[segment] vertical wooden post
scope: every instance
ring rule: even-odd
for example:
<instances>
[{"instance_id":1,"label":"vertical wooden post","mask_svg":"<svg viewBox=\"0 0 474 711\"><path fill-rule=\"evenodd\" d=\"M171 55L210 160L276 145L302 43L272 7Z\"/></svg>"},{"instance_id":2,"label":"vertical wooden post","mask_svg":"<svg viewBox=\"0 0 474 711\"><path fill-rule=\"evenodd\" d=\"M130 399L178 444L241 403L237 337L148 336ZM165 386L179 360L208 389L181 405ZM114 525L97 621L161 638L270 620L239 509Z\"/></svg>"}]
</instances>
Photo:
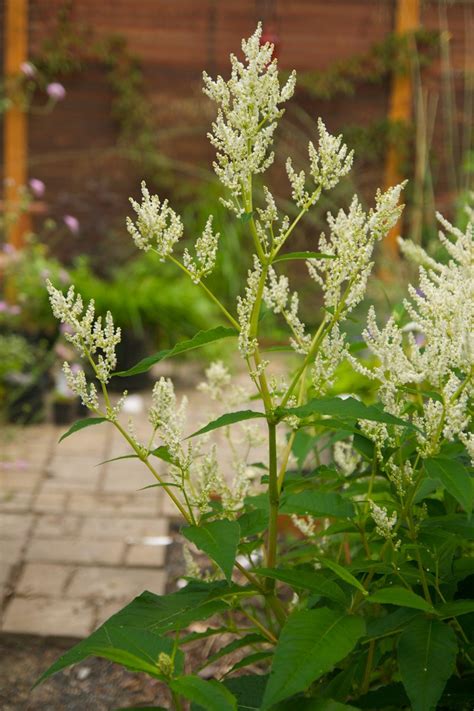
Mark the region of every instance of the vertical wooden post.
<instances>
[{"instance_id":1,"label":"vertical wooden post","mask_svg":"<svg viewBox=\"0 0 474 711\"><path fill-rule=\"evenodd\" d=\"M4 197L4 209L7 214L15 214L20 207L20 191L27 181L27 115L14 95L11 106L4 115L4 129L3 133L4 151L4 176L5 180ZM4 63L6 79L18 75L21 63L27 60L28 52L28 0L6 0L4 35ZM10 244L16 248L20 248L23 243L25 234L29 227L29 214L23 213L11 224L7 228L7 238Z\"/></svg>"},{"instance_id":2,"label":"vertical wooden post","mask_svg":"<svg viewBox=\"0 0 474 711\"><path fill-rule=\"evenodd\" d=\"M412 112L413 85L411 71L404 74L394 74L392 81L388 119L393 122L400 121L406 122L410 120ZM416 30L419 26L420 20L420 0L396 0L395 23L395 35L402 35L408 32ZM396 146L390 145L386 157L384 183L386 188L390 187L402 181L404 176L401 176L399 155ZM388 256L392 258L398 258L398 249L396 239L401 230L401 219L389 233L385 242Z\"/></svg>"}]
</instances>

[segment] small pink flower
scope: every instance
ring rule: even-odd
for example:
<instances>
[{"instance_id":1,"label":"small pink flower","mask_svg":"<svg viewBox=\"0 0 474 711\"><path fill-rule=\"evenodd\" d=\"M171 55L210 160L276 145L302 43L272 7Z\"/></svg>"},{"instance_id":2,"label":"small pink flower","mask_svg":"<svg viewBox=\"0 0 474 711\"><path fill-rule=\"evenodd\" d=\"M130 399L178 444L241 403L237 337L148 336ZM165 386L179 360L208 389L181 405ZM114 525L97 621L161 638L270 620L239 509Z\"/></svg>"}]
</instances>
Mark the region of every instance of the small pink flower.
<instances>
[{"instance_id":1,"label":"small pink flower","mask_svg":"<svg viewBox=\"0 0 474 711\"><path fill-rule=\"evenodd\" d=\"M29 181L29 185L32 192L34 196L39 198L43 196L45 192L45 186L44 182L36 178L31 178Z\"/></svg>"},{"instance_id":2,"label":"small pink flower","mask_svg":"<svg viewBox=\"0 0 474 711\"><path fill-rule=\"evenodd\" d=\"M62 268L59 272L58 277L61 283L66 284L70 279L69 275L67 271L63 269Z\"/></svg>"},{"instance_id":3,"label":"small pink flower","mask_svg":"<svg viewBox=\"0 0 474 711\"><path fill-rule=\"evenodd\" d=\"M47 85L46 90L49 97L55 101L60 101L64 99L66 95L66 91L63 85L58 82L54 82Z\"/></svg>"},{"instance_id":4,"label":"small pink flower","mask_svg":"<svg viewBox=\"0 0 474 711\"><path fill-rule=\"evenodd\" d=\"M80 224L78 219L75 217L71 215L64 215L63 218L64 223L73 234L78 234L80 228Z\"/></svg>"},{"instance_id":5,"label":"small pink flower","mask_svg":"<svg viewBox=\"0 0 474 711\"><path fill-rule=\"evenodd\" d=\"M16 251L13 245L7 243L2 246L2 251L6 254L12 254Z\"/></svg>"},{"instance_id":6,"label":"small pink flower","mask_svg":"<svg viewBox=\"0 0 474 711\"><path fill-rule=\"evenodd\" d=\"M36 68L31 62L27 61L20 63L20 69L21 73L25 75L26 77L31 78L35 76L37 72Z\"/></svg>"},{"instance_id":7,"label":"small pink flower","mask_svg":"<svg viewBox=\"0 0 474 711\"><path fill-rule=\"evenodd\" d=\"M73 363L71 366L71 372L75 375L76 375L82 370L80 365L76 363Z\"/></svg>"},{"instance_id":8,"label":"small pink flower","mask_svg":"<svg viewBox=\"0 0 474 711\"><path fill-rule=\"evenodd\" d=\"M9 311L11 315L19 315L21 312L21 308L19 305L15 304L15 305L10 306Z\"/></svg>"},{"instance_id":9,"label":"small pink flower","mask_svg":"<svg viewBox=\"0 0 474 711\"><path fill-rule=\"evenodd\" d=\"M73 328L68 324L64 323L60 325L60 332L63 334L69 334L73 333Z\"/></svg>"},{"instance_id":10,"label":"small pink flower","mask_svg":"<svg viewBox=\"0 0 474 711\"><path fill-rule=\"evenodd\" d=\"M5 301L1 300L0 303L0 313L3 313L8 312L9 309L7 304Z\"/></svg>"}]
</instances>

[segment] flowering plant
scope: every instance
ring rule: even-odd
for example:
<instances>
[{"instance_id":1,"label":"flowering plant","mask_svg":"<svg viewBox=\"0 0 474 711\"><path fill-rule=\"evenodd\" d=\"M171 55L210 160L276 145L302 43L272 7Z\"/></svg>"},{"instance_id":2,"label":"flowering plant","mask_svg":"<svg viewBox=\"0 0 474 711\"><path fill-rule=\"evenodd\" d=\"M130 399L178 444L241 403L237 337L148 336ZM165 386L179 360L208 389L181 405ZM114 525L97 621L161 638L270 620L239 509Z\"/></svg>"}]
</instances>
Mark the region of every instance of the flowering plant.
<instances>
[{"instance_id":1,"label":"flowering plant","mask_svg":"<svg viewBox=\"0 0 474 711\"><path fill-rule=\"evenodd\" d=\"M110 314L102 321L71 287L66 295L48 283L53 314L68 326L67 337L96 374L98 390L83 371L64 366L69 386L95 416L77 423L63 436L107 421L116 427L174 504L184 520L182 535L210 559L204 575L188 549L186 587L165 596L143 593L55 663L42 678L94 654L162 680L169 689L174 708L237 709L300 709L409 708L419 711L440 708L468 708L474 637L473 602L467 591L472 578L472 468L474 441L471 425L474 304L472 219L464 234L440 217L446 260L437 262L417 247L402 242L403 251L420 262L419 288L410 287L403 317L393 316L381 327L372 308L363 334L364 350L347 340L345 321L364 296L375 246L399 218L402 184L375 195L375 206L366 213L356 196L347 210L328 216L328 233L321 236L317 252L289 252L286 246L304 214L351 169L352 153L318 121L318 143L309 142L309 169L297 171L289 158L285 167L299 215L291 222L279 209L270 191L264 187L264 205L254 205L253 180L273 163L272 140L283 108L296 86L294 73L281 88L271 44L261 44L261 26L242 46L245 62L231 56L231 79L204 77L204 92L219 106L209 139L217 151L214 169L229 193L225 206L246 225L255 253L235 313L231 313L205 283L217 259L220 236L214 232L211 215L193 248L175 256L184 229L179 215L142 185L142 202L131 201L136 216L126 222L136 246L176 265L217 305L227 322L138 363L126 373L115 373L115 348L121 336ZM186 402L177 403L172 381L162 378L153 387L149 440L144 444L120 419L121 402L112 405L106 386L112 377L142 372L158 361L224 338L235 338L249 373L253 395L232 384L227 366L213 362L201 387L218 409L216 417L195 431L186 422ZM322 319L315 333L309 332L299 315L298 297L284 272L285 261L303 259L323 298ZM270 353L261 348L263 304L287 323L292 359L288 379L271 374ZM355 396L334 397L331 390L343 361L375 382L378 400L366 404ZM186 650L193 641L216 637L221 647L197 671L186 666ZM232 653L240 659L216 680L197 672ZM230 462L224 473L213 438L223 434ZM267 451L261 462L253 457L262 437ZM294 534L282 534L283 517L291 517ZM210 620L205 631L190 631L193 622Z\"/></svg>"}]
</instances>

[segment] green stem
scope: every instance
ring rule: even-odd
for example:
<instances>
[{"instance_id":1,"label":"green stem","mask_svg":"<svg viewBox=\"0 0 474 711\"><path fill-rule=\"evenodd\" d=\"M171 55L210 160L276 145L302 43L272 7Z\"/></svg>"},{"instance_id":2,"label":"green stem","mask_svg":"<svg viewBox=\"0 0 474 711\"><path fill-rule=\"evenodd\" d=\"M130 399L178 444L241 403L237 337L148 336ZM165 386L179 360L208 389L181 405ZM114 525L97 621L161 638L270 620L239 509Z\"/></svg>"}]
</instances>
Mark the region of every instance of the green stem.
<instances>
[{"instance_id":1,"label":"green stem","mask_svg":"<svg viewBox=\"0 0 474 711\"><path fill-rule=\"evenodd\" d=\"M226 317L231 324L236 330L240 331L240 325L229 312L221 302L207 286L200 280L198 284L206 294L218 307ZM188 269L177 259L172 255L168 255L168 259L181 269L192 281L192 276Z\"/></svg>"},{"instance_id":2,"label":"green stem","mask_svg":"<svg viewBox=\"0 0 474 711\"><path fill-rule=\"evenodd\" d=\"M275 249L272 254L272 260L276 257L278 253L301 219L318 198L321 192L321 187L319 186L313 193L308 201L303 206L300 212L291 224L279 244Z\"/></svg>"},{"instance_id":3,"label":"green stem","mask_svg":"<svg viewBox=\"0 0 474 711\"><path fill-rule=\"evenodd\" d=\"M276 564L276 557L277 545L279 496L276 446L276 425L272 422L268 422L269 444L269 505L270 511L268 532L267 537L266 566L269 568L274 568ZM270 590L273 589L275 581L269 580L266 587Z\"/></svg>"}]
</instances>

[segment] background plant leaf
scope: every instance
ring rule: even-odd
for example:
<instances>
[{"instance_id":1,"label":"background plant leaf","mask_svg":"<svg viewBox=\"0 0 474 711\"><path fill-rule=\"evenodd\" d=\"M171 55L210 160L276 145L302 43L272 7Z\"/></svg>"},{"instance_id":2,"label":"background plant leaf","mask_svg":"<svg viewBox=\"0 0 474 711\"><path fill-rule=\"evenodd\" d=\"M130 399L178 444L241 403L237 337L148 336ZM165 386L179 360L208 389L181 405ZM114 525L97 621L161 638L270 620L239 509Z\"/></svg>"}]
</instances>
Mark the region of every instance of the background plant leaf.
<instances>
[{"instance_id":1,"label":"background plant leaf","mask_svg":"<svg viewBox=\"0 0 474 711\"><path fill-rule=\"evenodd\" d=\"M438 479L449 493L456 499L461 506L469 515L472 511L473 495L472 479L468 471L459 460L439 457L425 460L424 465L426 471L431 479Z\"/></svg>"}]
</instances>

